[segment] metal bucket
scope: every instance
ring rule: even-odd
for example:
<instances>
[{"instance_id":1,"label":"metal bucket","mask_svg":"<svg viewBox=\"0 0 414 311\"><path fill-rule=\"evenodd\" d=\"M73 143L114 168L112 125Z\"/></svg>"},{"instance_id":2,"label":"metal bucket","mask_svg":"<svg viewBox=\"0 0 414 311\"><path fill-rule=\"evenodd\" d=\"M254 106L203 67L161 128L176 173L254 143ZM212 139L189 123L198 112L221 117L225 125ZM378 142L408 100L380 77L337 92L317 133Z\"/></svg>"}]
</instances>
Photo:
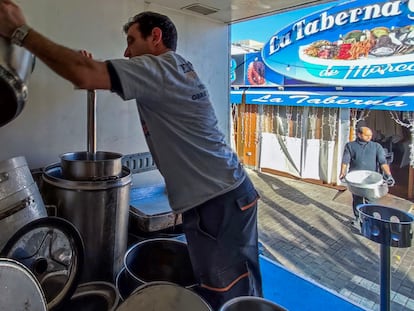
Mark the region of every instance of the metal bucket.
<instances>
[{"instance_id":1,"label":"metal bucket","mask_svg":"<svg viewBox=\"0 0 414 311\"><path fill-rule=\"evenodd\" d=\"M246 296L242 296L240 297L236 297L230 300L223 304L219 310L220 311L253 311L251 310L260 311L286 311L288 310L266 299L260 297Z\"/></svg>"},{"instance_id":2,"label":"metal bucket","mask_svg":"<svg viewBox=\"0 0 414 311\"><path fill-rule=\"evenodd\" d=\"M363 170L356 170L348 173L345 178L347 185L349 191L353 194L373 200L375 200L384 196L388 193L388 186L384 181L382 175L378 173L373 171Z\"/></svg>"},{"instance_id":3,"label":"metal bucket","mask_svg":"<svg viewBox=\"0 0 414 311\"><path fill-rule=\"evenodd\" d=\"M0 96L1 100L0 107L0 127L8 123L17 117L22 111L27 100L28 95L27 82L35 64L35 57L28 50L10 43L8 40L0 37Z\"/></svg>"},{"instance_id":4,"label":"metal bucket","mask_svg":"<svg viewBox=\"0 0 414 311\"><path fill-rule=\"evenodd\" d=\"M124 256L127 248L129 205L129 194L131 183L130 169L124 167L120 178L112 180L100 181L78 181L64 180L60 164L54 164L44 168L43 181L43 195L46 204L55 205L56 209L56 215L70 221L79 231L85 244L85 252L84 271L81 278L81 282L102 281L114 282L117 274L122 268Z\"/></svg>"},{"instance_id":5,"label":"metal bucket","mask_svg":"<svg viewBox=\"0 0 414 311\"><path fill-rule=\"evenodd\" d=\"M153 310L154 311L178 311L176 310L185 311L212 311L212 309L207 302L193 291L169 282L151 282L141 286L118 307L117 311Z\"/></svg>"},{"instance_id":6,"label":"metal bucket","mask_svg":"<svg viewBox=\"0 0 414 311\"><path fill-rule=\"evenodd\" d=\"M124 265L129 276L142 284L155 281L164 281L174 283L184 287L190 288L194 287L196 283L186 243L173 239L156 238L142 241L129 248L124 258Z\"/></svg>"},{"instance_id":7,"label":"metal bucket","mask_svg":"<svg viewBox=\"0 0 414 311\"><path fill-rule=\"evenodd\" d=\"M100 151L93 153L85 151L78 152L71 152L60 155L62 172L64 178L69 180L80 181L90 181L112 179L122 176L122 154L112 152Z\"/></svg>"},{"instance_id":8,"label":"metal bucket","mask_svg":"<svg viewBox=\"0 0 414 311\"><path fill-rule=\"evenodd\" d=\"M26 161L24 157L17 157L4 161L0 161L0 251L13 234L19 229L33 220L47 216L47 212L37 186L34 181Z\"/></svg>"}]
</instances>

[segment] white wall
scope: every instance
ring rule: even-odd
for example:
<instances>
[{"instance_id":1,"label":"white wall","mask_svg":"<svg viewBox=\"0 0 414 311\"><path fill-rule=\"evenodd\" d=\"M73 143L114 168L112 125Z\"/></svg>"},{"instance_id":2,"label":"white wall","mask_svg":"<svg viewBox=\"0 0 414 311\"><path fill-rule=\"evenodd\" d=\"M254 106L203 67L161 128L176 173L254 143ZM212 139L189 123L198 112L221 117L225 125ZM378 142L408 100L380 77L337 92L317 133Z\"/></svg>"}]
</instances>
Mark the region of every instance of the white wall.
<instances>
[{"instance_id":1,"label":"white wall","mask_svg":"<svg viewBox=\"0 0 414 311\"><path fill-rule=\"evenodd\" d=\"M86 49L93 53L96 59L122 58L125 47L125 37L122 31L122 26L130 17L143 10L152 10L168 15L177 26L179 36L178 45L178 52L190 60L209 89L218 116L221 129L229 136L229 63L229 37L228 26L149 4L139 0L69 0L16 0L26 14L28 24L56 42L75 49ZM87 118L86 91L74 89L70 83L56 75L38 59L29 81L29 99L21 114L14 120L0 128L0 161L17 156L25 156L31 168L39 168L59 161L59 155L66 152L83 151L87 149ZM97 150L118 152L124 154L148 151L140 126L135 101L124 102L117 96L108 91L97 91Z\"/></svg>"}]
</instances>

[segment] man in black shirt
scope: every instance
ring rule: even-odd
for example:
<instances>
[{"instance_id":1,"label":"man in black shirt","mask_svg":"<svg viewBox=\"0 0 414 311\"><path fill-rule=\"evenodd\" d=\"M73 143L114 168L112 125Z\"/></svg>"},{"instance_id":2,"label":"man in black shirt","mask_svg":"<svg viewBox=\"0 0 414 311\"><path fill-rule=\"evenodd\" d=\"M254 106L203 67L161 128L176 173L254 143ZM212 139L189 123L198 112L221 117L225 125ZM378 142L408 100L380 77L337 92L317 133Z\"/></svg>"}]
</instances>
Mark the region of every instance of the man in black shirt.
<instances>
[{"instance_id":1,"label":"man in black shirt","mask_svg":"<svg viewBox=\"0 0 414 311\"><path fill-rule=\"evenodd\" d=\"M357 130L357 138L355 141L349 142L345 145L342 161L341 171L339 179L343 179L348 171L350 172L356 170L368 170L378 172L380 167L388 185L393 186L395 182L391 174L390 168L386 160L384 150L379 143L371 141L372 137L372 132L370 128L366 127L359 127ZM372 200L353 194L353 211L356 219L358 219L359 214L357 209L357 205L367 203L374 203Z\"/></svg>"}]
</instances>

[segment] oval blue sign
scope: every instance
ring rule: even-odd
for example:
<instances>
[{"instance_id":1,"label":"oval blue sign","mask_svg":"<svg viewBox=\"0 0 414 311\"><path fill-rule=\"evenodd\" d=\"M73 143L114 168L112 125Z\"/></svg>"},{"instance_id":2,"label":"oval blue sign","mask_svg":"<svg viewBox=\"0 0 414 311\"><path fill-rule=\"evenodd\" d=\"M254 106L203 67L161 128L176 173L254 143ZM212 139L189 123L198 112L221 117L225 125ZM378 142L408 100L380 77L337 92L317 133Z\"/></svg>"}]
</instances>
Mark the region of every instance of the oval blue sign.
<instances>
[{"instance_id":1,"label":"oval blue sign","mask_svg":"<svg viewBox=\"0 0 414 311\"><path fill-rule=\"evenodd\" d=\"M407 78L414 76L414 0L396 1L348 1L314 13L295 22L272 36L262 49L262 58L268 68L283 75L299 80L322 84L329 84L343 86L378 86L382 85L395 86L412 85L412 80Z\"/></svg>"}]
</instances>

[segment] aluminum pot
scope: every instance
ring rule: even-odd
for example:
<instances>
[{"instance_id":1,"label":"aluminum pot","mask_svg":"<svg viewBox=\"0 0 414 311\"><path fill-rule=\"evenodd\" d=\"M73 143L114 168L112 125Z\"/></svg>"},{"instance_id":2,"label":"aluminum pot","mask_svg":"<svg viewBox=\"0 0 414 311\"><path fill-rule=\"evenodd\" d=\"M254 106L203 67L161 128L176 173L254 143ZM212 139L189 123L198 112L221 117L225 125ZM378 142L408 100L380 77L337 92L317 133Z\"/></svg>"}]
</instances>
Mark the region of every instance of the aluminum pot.
<instances>
[{"instance_id":1,"label":"aluminum pot","mask_svg":"<svg viewBox=\"0 0 414 311\"><path fill-rule=\"evenodd\" d=\"M33 70L35 62L34 56L27 50L21 47L11 44L3 38L0 37L0 96L1 100L0 105L0 127L8 123L17 117L23 109L28 97L27 82Z\"/></svg>"},{"instance_id":2,"label":"aluminum pot","mask_svg":"<svg viewBox=\"0 0 414 311\"><path fill-rule=\"evenodd\" d=\"M80 181L95 181L119 178L122 174L122 154L112 152L98 151L94 153L85 151L81 151L77 152L71 152L60 155L62 172L64 178L69 180Z\"/></svg>"},{"instance_id":3,"label":"aluminum pot","mask_svg":"<svg viewBox=\"0 0 414 311\"><path fill-rule=\"evenodd\" d=\"M385 183L381 174L373 171L365 170L356 170L348 173L345 178L347 185L349 191L353 194L373 200L378 199L384 196L388 193L388 187L386 183Z\"/></svg>"},{"instance_id":4,"label":"aluminum pot","mask_svg":"<svg viewBox=\"0 0 414 311\"><path fill-rule=\"evenodd\" d=\"M131 174L129 169L124 166L121 178L102 181L74 181L63 179L61 166L57 163L44 168L43 181L43 195L45 204L55 206L56 216L63 218L71 222L80 232L85 245L85 268L81 280L82 282L101 281L114 282L118 272L122 269L123 258L127 249L129 206L129 195L131 183Z\"/></svg>"},{"instance_id":5,"label":"aluminum pot","mask_svg":"<svg viewBox=\"0 0 414 311\"><path fill-rule=\"evenodd\" d=\"M36 219L47 216L47 211L38 188L34 181L25 158L22 156L18 156L4 161L0 161L0 251L15 232L23 226Z\"/></svg>"}]
</instances>

